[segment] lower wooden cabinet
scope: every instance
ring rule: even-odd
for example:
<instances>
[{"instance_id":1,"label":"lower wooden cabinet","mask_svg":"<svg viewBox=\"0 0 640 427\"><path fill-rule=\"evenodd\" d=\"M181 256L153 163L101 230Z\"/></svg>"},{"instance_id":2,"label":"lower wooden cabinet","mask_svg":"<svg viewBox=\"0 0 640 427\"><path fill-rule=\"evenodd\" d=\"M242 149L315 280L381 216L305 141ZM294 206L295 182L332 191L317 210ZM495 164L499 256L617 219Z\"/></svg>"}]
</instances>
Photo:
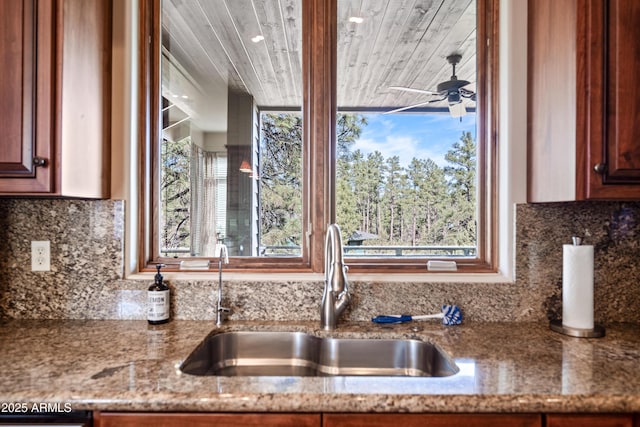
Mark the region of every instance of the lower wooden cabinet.
<instances>
[{"instance_id":1,"label":"lower wooden cabinet","mask_svg":"<svg viewBox=\"0 0 640 427\"><path fill-rule=\"evenodd\" d=\"M321 423L321 414L268 413L216 413L212 414L202 413L135 413L113 412L95 412L93 427L181 427L185 426L196 427L214 426L219 427L235 427L239 426L254 427L319 427Z\"/></svg>"},{"instance_id":2,"label":"lower wooden cabinet","mask_svg":"<svg viewBox=\"0 0 640 427\"><path fill-rule=\"evenodd\" d=\"M272 426L287 427L372 427L392 426L413 427L423 426L436 427L462 426L467 427L542 427L541 415L537 414L338 414L248 413L218 413L214 414L198 413L153 413L95 412L94 417L94 427L180 427L184 426L197 427L213 426L220 427L268 427Z\"/></svg>"},{"instance_id":3,"label":"lower wooden cabinet","mask_svg":"<svg viewBox=\"0 0 640 427\"><path fill-rule=\"evenodd\" d=\"M633 427L633 415L627 414L548 414L546 417L546 427L571 427L575 426L586 427Z\"/></svg>"},{"instance_id":4,"label":"lower wooden cabinet","mask_svg":"<svg viewBox=\"0 0 640 427\"><path fill-rule=\"evenodd\" d=\"M381 427L385 426L418 427L449 427L453 426L470 427L542 427L542 416L538 414L323 414L323 427Z\"/></svg>"},{"instance_id":5,"label":"lower wooden cabinet","mask_svg":"<svg viewBox=\"0 0 640 427\"><path fill-rule=\"evenodd\" d=\"M411 427L449 427L453 426L470 427L622 427L640 427L640 416L636 415L634 425L634 414L628 414L427 414L331 413L188 413L101 412L95 411L93 427L180 427L184 426L197 427L213 426L218 427L382 427L392 426Z\"/></svg>"}]
</instances>

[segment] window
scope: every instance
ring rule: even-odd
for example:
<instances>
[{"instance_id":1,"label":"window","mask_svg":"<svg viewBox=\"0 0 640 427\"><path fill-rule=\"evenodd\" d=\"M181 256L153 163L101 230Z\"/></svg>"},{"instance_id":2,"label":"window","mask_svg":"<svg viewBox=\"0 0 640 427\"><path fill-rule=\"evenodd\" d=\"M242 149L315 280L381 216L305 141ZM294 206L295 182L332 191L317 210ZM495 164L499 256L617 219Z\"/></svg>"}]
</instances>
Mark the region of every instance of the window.
<instances>
[{"instance_id":1,"label":"window","mask_svg":"<svg viewBox=\"0 0 640 427\"><path fill-rule=\"evenodd\" d=\"M496 248L492 224L495 217L493 158L495 119L495 33L497 0L440 0L428 9L399 7L394 1L371 3L342 0L241 1L189 2L147 0L141 9L143 40L152 40L142 48L142 118L148 123L140 139L148 160L142 166L145 207L139 221L147 226L140 241L140 266L159 261L174 267L186 258L208 259L214 255L215 244L222 241L230 248L231 268L240 271L323 271L324 226L334 221L343 226L344 253L351 270L425 272L428 259L455 260L460 271L495 271ZM391 154L362 150L350 144L367 132L376 132L405 120L416 130L429 119L445 120L456 131L449 134L450 148L439 153L438 161L418 154L403 164ZM459 78L470 83L442 93L439 85ZM408 63L397 48L422 50ZM470 158L474 162L463 181L460 166ZM449 215L461 214L446 221L440 207L449 204ZM430 42L418 48L420 40Z\"/></svg>"}]
</instances>

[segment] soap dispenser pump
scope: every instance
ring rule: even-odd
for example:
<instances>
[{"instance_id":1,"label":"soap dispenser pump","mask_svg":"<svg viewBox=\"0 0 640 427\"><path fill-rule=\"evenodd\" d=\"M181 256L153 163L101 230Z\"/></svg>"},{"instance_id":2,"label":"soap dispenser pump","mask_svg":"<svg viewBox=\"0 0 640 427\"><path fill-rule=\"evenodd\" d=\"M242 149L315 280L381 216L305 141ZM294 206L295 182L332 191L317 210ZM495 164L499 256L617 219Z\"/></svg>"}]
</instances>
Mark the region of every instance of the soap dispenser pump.
<instances>
[{"instance_id":1,"label":"soap dispenser pump","mask_svg":"<svg viewBox=\"0 0 640 427\"><path fill-rule=\"evenodd\" d=\"M154 325L167 323L170 319L170 291L168 286L163 281L163 277L160 272L161 268L164 267L164 264L156 264L157 272L154 283L148 289L148 313L147 315L148 323Z\"/></svg>"}]
</instances>

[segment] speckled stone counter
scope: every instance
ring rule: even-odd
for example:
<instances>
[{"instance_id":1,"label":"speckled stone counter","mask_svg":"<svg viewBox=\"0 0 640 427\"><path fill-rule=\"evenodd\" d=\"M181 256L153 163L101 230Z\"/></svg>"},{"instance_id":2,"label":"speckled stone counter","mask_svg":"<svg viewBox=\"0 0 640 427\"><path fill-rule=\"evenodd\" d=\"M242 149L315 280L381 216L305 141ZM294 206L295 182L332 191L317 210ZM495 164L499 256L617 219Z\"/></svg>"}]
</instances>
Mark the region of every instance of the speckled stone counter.
<instances>
[{"instance_id":1,"label":"speckled stone counter","mask_svg":"<svg viewBox=\"0 0 640 427\"><path fill-rule=\"evenodd\" d=\"M0 322L0 402L40 403L45 402L68 404L74 409L150 411L252 411L359 412L640 412L640 329L637 324L608 325L606 337L597 339L572 338L552 332L542 323L472 323L448 328L436 323L416 323L422 330L414 333L408 324L382 326L369 323L349 323L330 333L319 330L317 323L229 323L221 329L256 330L296 330L339 337L410 337L434 342L449 354L460 368L460 373L444 378L379 377L199 377L181 373L179 366L191 351L215 326L210 321L174 321L166 325L152 327L141 321L72 321L12 320Z\"/></svg>"}]
</instances>

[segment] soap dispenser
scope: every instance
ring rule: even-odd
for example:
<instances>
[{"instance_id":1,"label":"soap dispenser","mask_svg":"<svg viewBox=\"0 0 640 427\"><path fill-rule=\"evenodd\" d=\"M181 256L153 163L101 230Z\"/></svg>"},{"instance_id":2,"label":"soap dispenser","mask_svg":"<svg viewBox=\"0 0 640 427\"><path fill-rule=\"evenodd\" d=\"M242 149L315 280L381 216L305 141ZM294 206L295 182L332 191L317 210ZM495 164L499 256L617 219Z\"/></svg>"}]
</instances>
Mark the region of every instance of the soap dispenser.
<instances>
[{"instance_id":1,"label":"soap dispenser","mask_svg":"<svg viewBox=\"0 0 640 427\"><path fill-rule=\"evenodd\" d=\"M148 289L148 313L147 315L148 323L154 325L167 323L170 319L170 291L168 286L163 281L163 277L160 272L161 268L164 267L164 264L156 264L157 272L154 283Z\"/></svg>"}]
</instances>

